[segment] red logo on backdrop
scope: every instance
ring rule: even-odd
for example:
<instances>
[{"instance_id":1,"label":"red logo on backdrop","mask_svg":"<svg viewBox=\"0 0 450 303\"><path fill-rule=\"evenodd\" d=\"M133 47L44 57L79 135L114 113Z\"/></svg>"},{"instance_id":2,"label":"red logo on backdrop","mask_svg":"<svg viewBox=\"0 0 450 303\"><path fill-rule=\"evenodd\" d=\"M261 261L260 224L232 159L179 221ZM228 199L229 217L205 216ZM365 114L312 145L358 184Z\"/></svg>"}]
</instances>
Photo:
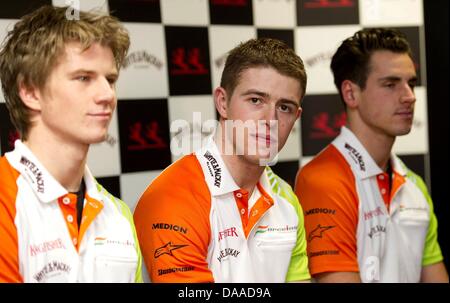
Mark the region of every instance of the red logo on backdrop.
<instances>
[{"instance_id":1,"label":"red logo on backdrop","mask_svg":"<svg viewBox=\"0 0 450 303\"><path fill-rule=\"evenodd\" d=\"M232 6L246 6L247 4L247 0L212 0L212 4L215 5Z\"/></svg>"},{"instance_id":2,"label":"red logo on backdrop","mask_svg":"<svg viewBox=\"0 0 450 303\"><path fill-rule=\"evenodd\" d=\"M14 148L14 144L16 140L20 139L20 136L18 131L16 130L11 130L8 135L8 143L10 150L13 150Z\"/></svg>"},{"instance_id":3,"label":"red logo on backdrop","mask_svg":"<svg viewBox=\"0 0 450 303\"><path fill-rule=\"evenodd\" d=\"M172 63L174 66L171 70L171 75L199 75L208 74L208 71L201 62L201 55L200 48L192 48L187 50L184 48L180 47L173 50L172 55Z\"/></svg>"},{"instance_id":4,"label":"red logo on backdrop","mask_svg":"<svg viewBox=\"0 0 450 303\"><path fill-rule=\"evenodd\" d=\"M304 4L304 8L329 8L348 7L354 7L355 5L354 0L309 0L311 1L306 1Z\"/></svg>"},{"instance_id":5,"label":"red logo on backdrop","mask_svg":"<svg viewBox=\"0 0 450 303\"><path fill-rule=\"evenodd\" d=\"M129 127L129 140L134 142L128 146L128 150L137 150L154 149L158 149L167 147L167 145L159 135L159 125L157 121L152 121L146 125L145 130L142 122L137 122L133 124Z\"/></svg>"},{"instance_id":6,"label":"red logo on backdrop","mask_svg":"<svg viewBox=\"0 0 450 303\"><path fill-rule=\"evenodd\" d=\"M346 121L346 112L342 112L334 115L332 121L330 121L330 117L329 113L325 112L321 112L313 117L313 121L312 126L313 129L310 135L310 138L315 139L334 138L339 134L341 127L345 125Z\"/></svg>"}]
</instances>

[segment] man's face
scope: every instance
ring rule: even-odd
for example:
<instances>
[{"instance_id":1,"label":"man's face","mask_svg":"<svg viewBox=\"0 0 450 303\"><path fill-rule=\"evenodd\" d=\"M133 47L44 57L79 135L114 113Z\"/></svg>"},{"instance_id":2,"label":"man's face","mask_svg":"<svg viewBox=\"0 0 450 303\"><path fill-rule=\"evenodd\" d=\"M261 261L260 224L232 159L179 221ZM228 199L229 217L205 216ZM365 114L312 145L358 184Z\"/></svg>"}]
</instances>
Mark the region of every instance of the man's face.
<instances>
[{"instance_id":1,"label":"man's face","mask_svg":"<svg viewBox=\"0 0 450 303\"><path fill-rule=\"evenodd\" d=\"M414 89L417 80L416 73L413 62L407 54L401 54L388 51L377 51L372 54L370 62L370 70L365 89L358 93L359 98L358 111L361 119L366 126L374 132L383 134L390 137L408 134L411 130L413 119L415 98Z\"/></svg>"},{"instance_id":2,"label":"man's face","mask_svg":"<svg viewBox=\"0 0 450 303\"><path fill-rule=\"evenodd\" d=\"M40 122L47 134L59 138L64 142L87 145L103 141L106 137L108 128L116 103L115 83L118 76L114 58L111 49L96 43L83 52L80 43L73 42L66 44L65 52L49 76L45 86L40 92L41 97L40 106Z\"/></svg>"},{"instance_id":3,"label":"man's face","mask_svg":"<svg viewBox=\"0 0 450 303\"><path fill-rule=\"evenodd\" d=\"M237 128L232 141L228 135L228 142L232 144L234 150L248 162L261 165L261 160L267 159L271 156L275 156L284 145L293 126L301 111L300 107L301 89L299 81L295 79L281 74L273 68L267 67L256 67L244 70L241 74L232 95L227 98L225 119L222 123L232 122L245 124L244 131ZM236 132L240 131L244 140L237 140Z\"/></svg>"}]
</instances>

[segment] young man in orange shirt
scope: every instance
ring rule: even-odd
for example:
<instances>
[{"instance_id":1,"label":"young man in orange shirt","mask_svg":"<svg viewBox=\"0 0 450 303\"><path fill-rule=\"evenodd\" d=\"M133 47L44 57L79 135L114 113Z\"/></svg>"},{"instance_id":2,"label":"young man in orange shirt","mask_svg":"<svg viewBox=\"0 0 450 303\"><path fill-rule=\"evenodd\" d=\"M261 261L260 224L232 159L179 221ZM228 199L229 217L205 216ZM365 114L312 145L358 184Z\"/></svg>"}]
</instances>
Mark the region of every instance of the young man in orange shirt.
<instances>
[{"instance_id":1,"label":"young man in orange shirt","mask_svg":"<svg viewBox=\"0 0 450 303\"><path fill-rule=\"evenodd\" d=\"M257 39L242 43L230 52L225 64L220 86L214 90L214 100L220 118L218 131L210 141L194 154L185 156L173 164L151 183L138 202L134 215L139 239L150 278L154 282L277 282L310 280L307 266L306 247L302 210L290 186L272 172L265 162L273 158L284 145L293 126L301 113L300 102L305 93L306 75L302 61L291 48L280 41L271 39ZM228 127L232 125L244 125L244 127ZM240 135L245 142L237 140Z\"/></svg>"},{"instance_id":2,"label":"young man in orange shirt","mask_svg":"<svg viewBox=\"0 0 450 303\"><path fill-rule=\"evenodd\" d=\"M412 125L415 101L414 88L417 78L410 47L403 34L389 29L364 29L344 41L333 56L331 64L335 82L346 108L347 123L338 137L299 172L296 183L296 192L305 211L305 226L307 231L309 264L311 273L317 282L449 282L437 238L437 221L433 211L433 204L422 179L407 168L397 156L392 153L392 147L397 136L409 134Z\"/></svg>"}]
</instances>

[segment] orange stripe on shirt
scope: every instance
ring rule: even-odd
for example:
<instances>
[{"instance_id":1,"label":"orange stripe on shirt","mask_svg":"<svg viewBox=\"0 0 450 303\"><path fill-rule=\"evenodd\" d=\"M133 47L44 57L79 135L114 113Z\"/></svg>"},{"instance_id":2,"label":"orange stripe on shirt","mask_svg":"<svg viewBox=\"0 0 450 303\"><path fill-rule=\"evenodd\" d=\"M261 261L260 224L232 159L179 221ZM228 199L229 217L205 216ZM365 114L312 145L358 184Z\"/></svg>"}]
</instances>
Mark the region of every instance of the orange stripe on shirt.
<instances>
[{"instance_id":1,"label":"orange stripe on shirt","mask_svg":"<svg viewBox=\"0 0 450 303\"><path fill-rule=\"evenodd\" d=\"M298 172L295 189L304 212L307 241L307 250L311 275L327 272L358 272L356 229L358 222L358 201L354 176L346 160L333 145L329 146Z\"/></svg>"},{"instance_id":2,"label":"orange stripe on shirt","mask_svg":"<svg viewBox=\"0 0 450 303\"><path fill-rule=\"evenodd\" d=\"M18 250L18 243L17 230L14 222L16 214L16 200L18 189L16 182L20 174L13 168L11 166L5 157L0 157L0 233L1 237L0 242L0 282L23 282L23 279L19 271Z\"/></svg>"},{"instance_id":3,"label":"orange stripe on shirt","mask_svg":"<svg viewBox=\"0 0 450 303\"><path fill-rule=\"evenodd\" d=\"M211 206L211 197L200 165L195 155L187 155L170 166L157 177L146 190L138 202L134 214L134 219L141 250L152 282L213 282L212 274L208 267L207 258L210 239L210 225L209 218Z\"/></svg>"}]
</instances>

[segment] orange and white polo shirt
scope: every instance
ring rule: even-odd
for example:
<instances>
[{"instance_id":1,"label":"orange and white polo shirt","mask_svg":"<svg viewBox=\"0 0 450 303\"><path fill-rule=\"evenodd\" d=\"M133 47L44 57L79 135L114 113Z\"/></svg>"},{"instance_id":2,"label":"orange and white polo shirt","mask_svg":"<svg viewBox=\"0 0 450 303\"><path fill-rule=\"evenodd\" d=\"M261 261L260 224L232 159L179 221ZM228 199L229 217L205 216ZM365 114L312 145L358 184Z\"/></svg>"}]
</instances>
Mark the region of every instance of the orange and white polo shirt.
<instances>
[{"instance_id":1,"label":"orange and white polo shirt","mask_svg":"<svg viewBox=\"0 0 450 303\"><path fill-rule=\"evenodd\" d=\"M296 183L296 190L304 211L308 245L309 266L312 275L327 272L359 272L362 282L419 282L422 267L439 262L443 259L437 239L437 221L433 211L433 204L422 179L407 168L396 155L391 155L392 185L390 189L389 176L380 169L353 133L344 126L339 136L299 172Z\"/></svg>"},{"instance_id":2,"label":"orange and white polo shirt","mask_svg":"<svg viewBox=\"0 0 450 303\"><path fill-rule=\"evenodd\" d=\"M86 189L85 201L80 229L76 219L76 195L70 193L58 183L25 145L17 139L14 151L7 153L0 160L0 282L129 282L142 281L141 272L141 256L130 211L126 204L106 192L94 179L86 166L84 178Z\"/></svg>"},{"instance_id":3,"label":"orange and white polo shirt","mask_svg":"<svg viewBox=\"0 0 450 303\"><path fill-rule=\"evenodd\" d=\"M263 173L252 195L237 186L224 163L213 140L195 154L186 156L172 164L157 177L146 190L138 202L134 216L138 236L146 265L152 282L281 282L297 280L306 280L310 278L306 253L306 245L302 211L297 199L289 185L279 178L268 167Z\"/></svg>"}]
</instances>

